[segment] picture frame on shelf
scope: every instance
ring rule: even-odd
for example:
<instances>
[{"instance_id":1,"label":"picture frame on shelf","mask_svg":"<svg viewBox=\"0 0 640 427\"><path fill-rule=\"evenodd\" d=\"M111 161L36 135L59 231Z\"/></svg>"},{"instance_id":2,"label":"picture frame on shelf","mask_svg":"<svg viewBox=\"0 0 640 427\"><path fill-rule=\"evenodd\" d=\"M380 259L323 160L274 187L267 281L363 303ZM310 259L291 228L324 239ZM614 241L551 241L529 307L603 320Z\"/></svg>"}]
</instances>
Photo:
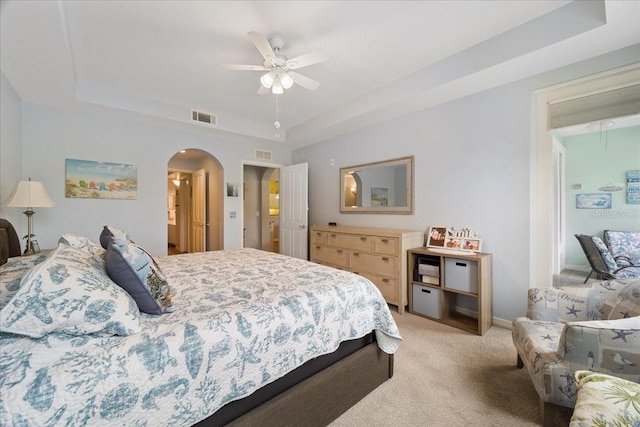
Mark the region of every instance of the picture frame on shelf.
<instances>
[{"instance_id":1,"label":"picture frame on shelf","mask_svg":"<svg viewBox=\"0 0 640 427\"><path fill-rule=\"evenodd\" d=\"M445 247L445 241L446 237L447 227L439 226L431 226L428 231L427 238L426 247Z\"/></svg>"},{"instance_id":2,"label":"picture frame on shelf","mask_svg":"<svg viewBox=\"0 0 640 427\"><path fill-rule=\"evenodd\" d=\"M468 228L457 229L453 227L439 226L430 226L426 238L425 247L448 249L457 251L480 252L482 248L482 240L472 229Z\"/></svg>"}]
</instances>

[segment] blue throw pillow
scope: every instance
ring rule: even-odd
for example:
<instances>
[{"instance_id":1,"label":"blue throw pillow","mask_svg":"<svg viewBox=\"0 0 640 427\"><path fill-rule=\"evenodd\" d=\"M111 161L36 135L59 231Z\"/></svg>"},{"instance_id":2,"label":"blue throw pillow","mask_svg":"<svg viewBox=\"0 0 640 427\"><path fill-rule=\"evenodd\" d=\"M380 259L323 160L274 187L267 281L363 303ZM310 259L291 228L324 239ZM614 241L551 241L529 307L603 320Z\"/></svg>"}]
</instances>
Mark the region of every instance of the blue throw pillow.
<instances>
[{"instance_id":1,"label":"blue throw pillow","mask_svg":"<svg viewBox=\"0 0 640 427\"><path fill-rule=\"evenodd\" d=\"M152 314L160 314L173 311L170 286L165 276L153 258L142 248L127 240L116 237L112 239L111 243L108 247L105 259L105 265L107 273L111 279L129 293L136 302L140 311Z\"/></svg>"},{"instance_id":2,"label":"blue throw pillow","mask_svg":"<svg viewBox=\"0 0 640 427\"><path fill-rule=\"evenodd\" d=\"M115 227L109 225L105 225L100 235L99 240L102 247L106 250L113 239L117 238L126 240L132 243L135 243L128 234L121 230Z\"/></svg>"}]
</instances>

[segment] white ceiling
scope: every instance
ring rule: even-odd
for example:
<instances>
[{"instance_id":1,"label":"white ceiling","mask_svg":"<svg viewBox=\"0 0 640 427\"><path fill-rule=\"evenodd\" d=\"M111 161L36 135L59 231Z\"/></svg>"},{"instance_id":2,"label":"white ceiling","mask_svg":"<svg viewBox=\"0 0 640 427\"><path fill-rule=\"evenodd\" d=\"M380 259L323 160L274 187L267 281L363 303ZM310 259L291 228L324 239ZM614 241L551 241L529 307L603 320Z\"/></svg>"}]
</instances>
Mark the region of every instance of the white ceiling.
<instances>
[{"instance_id":1,"label":"white ceiling","mask_svg":"<svg viewBox=\"0 0 640 427\"><path fill-rule=\"evenodd\" d=\"M290 58L320 48L329 53L330 61L299 69L300 73L321 82L316 92L295 86L279 97L279 118L286 135L280 139L292 146L304 145L601 54L640 43L640 1L628 1L339 1L1 1L0 68L24 102L69 108L111 108L188 124L192 108L217 115L217 130L274 140L275 95L256 95L261 72L224 70L219 64L262 64L261 56L246 34L252 30L271 36L278 33L286 42L281 52Z\"/></svg>"}]
</instances>

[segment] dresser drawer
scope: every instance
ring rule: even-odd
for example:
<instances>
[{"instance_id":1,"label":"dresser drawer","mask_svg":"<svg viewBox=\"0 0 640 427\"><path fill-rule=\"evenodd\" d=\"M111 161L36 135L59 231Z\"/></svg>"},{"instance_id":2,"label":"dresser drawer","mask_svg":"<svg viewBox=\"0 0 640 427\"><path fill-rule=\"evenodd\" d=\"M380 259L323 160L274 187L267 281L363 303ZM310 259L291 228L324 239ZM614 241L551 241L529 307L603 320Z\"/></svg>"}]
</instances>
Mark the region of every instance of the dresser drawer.
<instances>
[{"instance_id":1,"label":"dresser drawer","mask_svg":"<svg viewBox=\"0 0 640 427\"><path fill-rule=\"evenodd\" d=\"M396 280L392 278L375 275L367 273L362 273L361 276L365 277L375 284L380 291L386 301L394 304L398 304L398 298L397 291L398 289Z\"/></svg>"},{"instance_id":2,"label":"dresser drawer","mask_svg":"<svg viewBox=\"0 0 640 427\"><path fill-rule=\"evenodd\" d=\"M394 255L398 254L399 246L399 240L396 238L378 237L374 237L373 243L374 247L373 252L380 254Z\"/></svg>"},{"instance_id":3,"label":"dresser drawer","mask_svg":"<svg viewBox=\"0 0 640 427\"><path fill-rule=\"evenodd\" d=\"M323 231L316 231L312 233L312 244L326 245L328 241L328 233Z\"/></svg>"},{"instance_id":4,"label":"dresser drawer","mask_svg":"<svg viewBox=\"0 0 640 427\"><path fill-rule=\"evenodd\" d=\"M352 271L361 273L368 272L380 275L394 277L396 276L396 257L375 255L358 252L351 252L349 259L349 264Z\"/></svg>"},{"instance_id":5,"label":"dresser drawer","mask_svg":"<svg viewBox=\"0 0 640 427\"><path fill-rule=\"evenodd\" d=\"M329 233L328 238L328 243L332 246L341 247L351 249L358 251L364 251L371 252L373 237L351 234Z\"/></svg>"},{"instance_id":6,"label":"dresser drawer","mask_svg":"<svg viewBox=\"0 0 640 427\"><path fill-rule=\"evenodd\" d=\"M342 267L348 267L348 251L339 248L335 248L319 245L313 245L312 248L313 252L312 256L314 261L317 261L321 263L327 263Z\"/></svg>"}]
</instances>

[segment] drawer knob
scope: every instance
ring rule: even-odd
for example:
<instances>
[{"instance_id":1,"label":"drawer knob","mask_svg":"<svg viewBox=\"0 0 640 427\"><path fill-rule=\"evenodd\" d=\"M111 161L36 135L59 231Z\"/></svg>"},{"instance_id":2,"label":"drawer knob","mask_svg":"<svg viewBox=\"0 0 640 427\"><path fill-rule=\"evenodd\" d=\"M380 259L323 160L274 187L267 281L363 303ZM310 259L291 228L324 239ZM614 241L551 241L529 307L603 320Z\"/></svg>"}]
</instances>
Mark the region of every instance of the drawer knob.
<instances>
[{"instance_id":1,"label":"drawer knob","mask_svg":"<svg viewBox=\"0 0 640 427\"><path fill-rule=\"evenodd\" d=\"M421 289L422 292L427 293L431 293L431 291L427 289L423 289L425 288Z\"/></svg>"},{"instance_id":2,"label":"drawer knob","mask_svg":"<svg viewBox=\"0 0 640 427\"><path fill-rule=\"evenodd\" d=\"M354 252L353 255L355 256L359 256L359 253L358 252Z\"/></svg>"},{"instance_id":3,"label":"drawer knob","mask_svg":"<svg viewBox=\"0 0 640 427\"><path fill-rule=\"evenodd\" d=\"M380 240L384 243L388 243L388 241L389 240L385 239Z\"/></svg>"},{"instance_id":4,"label":"drawer knob","mask_svg":"<svg viewBox=\"0 0 640 427\"><path fill-rule=\"evenodd\" d=\"M384 282L387 283L389 282L389 279L385 278L381 280Z\"/></svg>"},{"instance_id":5,"label":"drawer knob","mask_svg":"<svg viewBox=\"0 0 640 427\"><path fill-rule=\"evenodd\" d=\"M360 237L361 242L362 241L366 241L368 239L365 237Z\"/></svg>"},{"instance_id":6,"label":"drawer knob","mask_svg":"<svg viewBox=\"0 0 640 427\"><path fill-rule=\"evenodd\" d=\"M387 257L383 257L382 260L386 262L387 261L389 261L389 258Z\"/></svg>"},{"instance_id":7,"label":"drawer knob","mask_svg":"<svg viewBox=\"0 0 640 427\"><path fill-rule=\"evenodd\" d=\"M342 249L337 249L337 253L342 253L343 252Z\"/></svg>"}]
</instances>

